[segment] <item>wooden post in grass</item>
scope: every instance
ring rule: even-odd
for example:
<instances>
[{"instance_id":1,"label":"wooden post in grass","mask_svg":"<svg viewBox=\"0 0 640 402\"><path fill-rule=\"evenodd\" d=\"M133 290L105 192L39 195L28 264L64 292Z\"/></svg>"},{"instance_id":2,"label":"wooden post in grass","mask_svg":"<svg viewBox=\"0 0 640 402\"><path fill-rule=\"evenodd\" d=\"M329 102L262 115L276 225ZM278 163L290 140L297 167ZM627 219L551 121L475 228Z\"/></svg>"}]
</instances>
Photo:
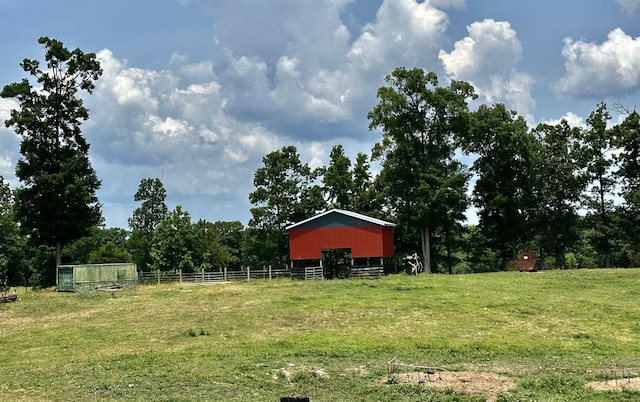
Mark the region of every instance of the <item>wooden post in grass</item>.
<instances>
[{"instance_id":1,"label":"wooden post in grass","mask_svg":"<svg viewBox=\"0 0 640 402\"><path fill-rule=\"evenodd\" d=\"M250 279L250 266L247 266L247 281L251 280Z\"/></svg>"},{"instance_id":2,"label":"wooden post in grass","mask_svg":"<svg viewBox=\"0 0 640 402\"><path fill-rule=\"evenodd\" d=\"M178 270L179 280L180 285L182 282L182 269L180 269Z\"/></svg>"},{"instance_id":3,"label":"wooden post in grass","mask_svg":"<svg viewBox=\"0 0 640 402\"><path fill-rule=\"evenodd\" d=\"M223 270L223 279L226 283L227 279L227 267L224 267Z\"/></svg>"},{"instance_id":4,"label":"wooden post in grass","mask_svg":"<svg viewBox=\"0 0 640 402\"><path fill-rule=\"evenodd\" d=\"M157 280L157 284L160 284L160 270L158 269L156 270Z\"/></svg>"},{"instance_id":5,"label":"wooden post in grass","mask_svg":"<svg viewBox=\"0 0 640 402\"><path fill-rule=\"evenodd\" d=\"M270 264L268 267L268 272L269 278L271 281L272 277L272 267Z\"/></svg>"}]
</instances>

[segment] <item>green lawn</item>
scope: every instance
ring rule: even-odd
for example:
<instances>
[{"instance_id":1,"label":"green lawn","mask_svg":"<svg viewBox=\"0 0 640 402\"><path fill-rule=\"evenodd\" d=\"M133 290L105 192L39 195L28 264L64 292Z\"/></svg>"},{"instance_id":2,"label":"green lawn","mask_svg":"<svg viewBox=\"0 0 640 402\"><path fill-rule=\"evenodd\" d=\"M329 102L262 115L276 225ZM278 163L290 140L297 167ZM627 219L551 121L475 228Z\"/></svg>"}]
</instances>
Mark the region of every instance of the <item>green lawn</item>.
<instances>
[{"instance_id":1,"label":"green lawn","mask_svg":"<svg viewBox=\"0 0 640 402\"><path fill-rule=\"evenodd\" d=\"M483 397L436 391L422 385L385 384L388 361L395 357L407 363L441 367L457 371L478 371L507 375L515 380L517 387L499 401L628 401L640 399L640 392L604 392L585 387L586 382L610 378L613 372L638 372L640 361L640 269L551 271L529 274L515 272L471 275L391 276L375 280L296 281L282 279L205 285L176 284L140 287L127 291L74 294L20 289L18 303L0 304L0 400L37 400L246 401L279 401L280 396L305 395L313 401L482 401Z\"/></svg>"}]
</instances>

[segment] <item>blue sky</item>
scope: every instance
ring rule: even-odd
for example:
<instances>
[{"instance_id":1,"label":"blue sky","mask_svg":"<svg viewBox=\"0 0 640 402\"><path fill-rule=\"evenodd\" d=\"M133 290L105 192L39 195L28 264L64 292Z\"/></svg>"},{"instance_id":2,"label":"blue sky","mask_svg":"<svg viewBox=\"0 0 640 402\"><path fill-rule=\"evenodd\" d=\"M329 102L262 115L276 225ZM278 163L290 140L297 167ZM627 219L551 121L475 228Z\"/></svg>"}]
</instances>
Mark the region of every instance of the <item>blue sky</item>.
<instances>
[{"instance_id":1,"label":"blue sky","mask_svg":"<svg viewBox=\"0 0 640 402\"><path fill-rule=\"evenodd\" d=\"M63 41L68 47L98 53L104 72L93 95L85 98L92 117L82 128L91 145L92 163L103 183L99 194L108 226L125 227L136 205L132 197L143 177L162 177L170 209L179 204L196 219L248 221L253 174L265 154L286 145L296 145L304 161L314 166L326 164L332 146L341 143L353 159L358 151L368 153L381 134L367 131L366 113L376 104L376 89L384 83L383 78L397 66L420 67L438 74L443 85L451 78L472 82L483 103L501 102L525 116L531 125L567 118L572 125L581 125L600 100L635 107L640 96L640 0L558 0L554 1L472 0L116 0L105 1L63 0L0 0L0 84L7 84L25 77L18 63L24 58L41 58L43 53L36 39L43 34ZM19 186L13 171L19 156L19 139L10 129L0 127L0 173L14 187ZM0 119L4 120L16 103L0 98Z\"/></svg>"}]
</instances>

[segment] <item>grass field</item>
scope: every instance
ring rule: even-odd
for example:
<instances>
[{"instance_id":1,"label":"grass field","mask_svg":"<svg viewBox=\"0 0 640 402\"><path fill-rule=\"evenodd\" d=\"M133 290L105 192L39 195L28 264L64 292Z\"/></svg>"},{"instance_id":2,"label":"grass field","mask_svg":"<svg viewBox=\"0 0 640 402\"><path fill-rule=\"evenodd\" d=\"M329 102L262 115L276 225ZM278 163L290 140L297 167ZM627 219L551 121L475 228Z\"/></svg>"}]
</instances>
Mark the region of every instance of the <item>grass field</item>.
<instances>
[{"instance_id":1,"label":"grass field","mask_svg":"<svg viewBox=\"0 0 640 402\"><path fill-rule=\"evenodd\" d=\"M462 394L450 389L437 391L424 384L387 381L387 362L393 358L416 365L442 367L448 370L500 374L515 380L516 388L498 397L499 401L628 401L640 399L640 392L628 390L597 391L585 386L589 381L612 380L615 375L640 375L640 269L549 271L529 275L515 272L470 275L390 276L375 280L298 281L284 279L202 285L173 284L141 287L125 291L76 294L18 289L20 301L0 305L0 400L73 401L102 400L179 401L279 401L281 396L304 395L313 401L483 401L484 396Z\"/></svg>"}]
</instances>

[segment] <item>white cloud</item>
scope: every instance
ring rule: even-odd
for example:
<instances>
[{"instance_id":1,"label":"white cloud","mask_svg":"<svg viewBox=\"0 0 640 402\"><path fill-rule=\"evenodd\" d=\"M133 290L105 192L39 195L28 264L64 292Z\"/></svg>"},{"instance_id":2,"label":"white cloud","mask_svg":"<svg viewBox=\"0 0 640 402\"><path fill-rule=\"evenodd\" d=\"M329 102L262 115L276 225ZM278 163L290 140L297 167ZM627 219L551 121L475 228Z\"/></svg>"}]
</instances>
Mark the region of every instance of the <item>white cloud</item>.
<instances>
[{"instance_id":1,"label":"white cloud","mask_svg":"<svg viewBox=\"0 0 640 402\"><path fill-rule=\"evenodd\" d=\"M640 16L640 0L616 0L616 1L620 6L624 14L634 16Z\"/></svg>"},{"instance_id":2,"label":"white cloud","mask_svg":"<svg viewBox=\"0 0 640 402\"><path fill-rule=\"evenodd\" d=\"M488 103L504 103L510 108L516 109L522 115L529 115L534 104L531 94L533 79L529 74L517 71L516 67L522 56L522 48L516 33L512 28L509 22L486 19L480 22L475 22L467 27L469 35L454 44L454 49L449 53L443 50L439 51L439 57L443 64L445 70L452 78L467 81L473 84L478 94Z\"/></svg>"},{"instance_id":3,"label":"white cloud","mask_svg":"<svg viewBox=\"0 0 640 402\"><path fill-rule=\"evenodd\" d=\"M608 34L607 40L600 44L574 41L570 38L565 38L562 54L565 58L565 76L554 85L560 92L579 97L588 97L599 98L623 93L634 89L640 86L640 37L633 38L617 27Z\"/></svg>"},{"instance_id":4,"label":"white cloud","mask_svg":"<svg viewBox=\"0 0 640 402\"><path fill-rule=\"evenodd\" d=\"M546 124L553 126L560 124L562 120L566 120L570 127L578 127L585 128L587 127L585 119L583 117L579 116L572 112L567 112L565 115L557 119L546 120L541 123Z\"/></svg>"}]
</instances>

